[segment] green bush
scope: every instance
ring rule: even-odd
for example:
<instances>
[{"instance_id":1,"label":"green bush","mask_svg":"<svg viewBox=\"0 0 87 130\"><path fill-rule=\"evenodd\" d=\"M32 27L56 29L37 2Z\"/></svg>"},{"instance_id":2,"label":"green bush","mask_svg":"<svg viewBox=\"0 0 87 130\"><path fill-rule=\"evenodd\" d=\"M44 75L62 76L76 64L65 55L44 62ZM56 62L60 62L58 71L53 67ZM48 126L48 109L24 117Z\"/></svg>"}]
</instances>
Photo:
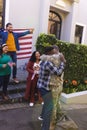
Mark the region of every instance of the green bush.
<instances>
[{"instance_id":1,"label":"green bush","mask_svg":"<svg viewBox=\"0 0 87 130\"><path fill-rule=\"evenodd\" d=\"M57 45L59 46L61 53L62 51L65 57L67 62L66 61L65 76L65 80L69 79L70 80L72 81L74 79L78 81L80 80L81 81L85 80L83 79L87 77L87 46L85 45L76 44L66 43L59 41L58 41Z\"/></svg>"},{"instance_id":2,"label":"green bush","mask_svg":"<svg viewBox=\"0 0 87 130\"><path fill-rule=\"evenodd\" d=\"M58 40L56 38L54 35L40 34L40 36L38 36L36 44L36 49L40 51L42 54L44 50L44 47L51 45L56 45L54 44L58 45L58 46L60 50L60 52L62 52L63 53L65 57L67 62L66 61L66 66L64 72L65 73L64 76L64 80L67 81L65 80L69 81L69 86L70 86L72 81L75 80L80 83L80 85L79 89L76 91L82 90L82 88L83 88L83 91L84 89L84 85L83 82L86 78L87 80L87 47L86 45L76 44L69 43ZM81 87L82 85L81 84L83 84L83 87L82 87Z\"/></svg>"},{"instance_id":3,"label":"green bush","mask_svg":"<svg viewBox=\"0 0 87 130\"><path fill-rule=\"evenodd\" d=\"M44 51L44 48L47 46L53 45L57 43L57 39L56 39L55 35L51 34L50 35L46 34L40 34L37 39L36 44L36 50L40 51L41 55Z\"/></svg>"}]
</instances>

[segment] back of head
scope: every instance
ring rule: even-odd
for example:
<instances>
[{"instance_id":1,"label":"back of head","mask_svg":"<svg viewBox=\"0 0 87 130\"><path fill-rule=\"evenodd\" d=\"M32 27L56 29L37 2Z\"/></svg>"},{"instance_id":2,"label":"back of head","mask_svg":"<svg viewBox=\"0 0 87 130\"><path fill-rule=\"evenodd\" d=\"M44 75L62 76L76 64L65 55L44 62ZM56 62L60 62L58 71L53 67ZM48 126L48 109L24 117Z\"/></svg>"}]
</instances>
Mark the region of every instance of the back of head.
<instances>
[{"instance_id":1,"label":"back of head","mask_svg":"<svg viewBox=\"0 0 87 130\"><path fill-rule=\"evenodd\" d=\"M55 49L51 46L46 47L44 48L44 52L46 55L50 55L51 54L53 49Z\"/></svg>"}]
</instances>

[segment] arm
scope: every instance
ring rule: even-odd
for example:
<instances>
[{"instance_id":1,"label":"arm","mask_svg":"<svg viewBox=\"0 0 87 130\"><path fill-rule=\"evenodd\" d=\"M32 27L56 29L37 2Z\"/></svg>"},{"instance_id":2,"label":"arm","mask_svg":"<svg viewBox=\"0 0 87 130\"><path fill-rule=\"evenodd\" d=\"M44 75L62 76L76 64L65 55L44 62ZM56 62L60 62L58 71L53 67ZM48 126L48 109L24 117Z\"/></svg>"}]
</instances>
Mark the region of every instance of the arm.
<instances>
[{"instance_id":1,"label":"arm","mask_svg":"<svg viewBox=\"0 0 87 130\"><path fill-rule=\"evenodd\" d=\"M56 67L53 63L49 62L47 62L46 69L49 70L50 73L52 74L59 75L57 76L61 75L64 69L64 65L65 66L63 62L62 61L59 67Z\"/></svg>"},{"instance_id":2,"label":"arm","mask_svg":"<svg viewBox=\"0 0 87 130\"><path fill-rule=\"evenodd\" d=\"M29 30L21 33L17 33L18 37L18 38L24 36L28 34L32 34L34 30L35 29L31 29Z\"/></svg>"},{"instance_id":3,"label":"arm","mask_svg":"<svg viewBox=\"0 0 87 130\"><path fill-rule=\"evenodd\" d=\"M2 37L4 30L5 29L0 28L0 37Z\"/></svg>"},{"instance_id":4,"label":"arm","mask_svg":"<svg viewBox=\"0 0 87 130\"><path fill-rule=\"evenodd\" d=\"M55 54L53 55L43 55L40 57L42 61L49 61L53 63L57 66L61 65L60 64L60 58L59 54Z\"/></svg>"},{"instance_id":5,"label":"arm","mask_svg":"<svg viewBox=\"0 0 87 130\"><path fill-rule=\"evenodd\" d=\"M32 74L34 73L33 67L34 63L30 61L29 61L26 68L27 71Z\"/></svg>"}]
</instances>

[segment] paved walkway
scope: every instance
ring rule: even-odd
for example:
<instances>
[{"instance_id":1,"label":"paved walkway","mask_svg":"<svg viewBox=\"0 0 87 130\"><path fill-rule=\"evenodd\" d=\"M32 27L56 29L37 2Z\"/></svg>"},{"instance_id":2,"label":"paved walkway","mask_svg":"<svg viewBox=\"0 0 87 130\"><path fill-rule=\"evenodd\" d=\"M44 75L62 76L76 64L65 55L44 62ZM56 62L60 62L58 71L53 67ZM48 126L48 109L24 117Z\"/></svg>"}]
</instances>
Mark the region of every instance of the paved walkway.
<instances>
[{"instance_id":1,"label":"paved walkway","mask_svg":"<svg viewBox=\"0 0 87 130\"><path fill-rule=\"evenodd\" d=\"M41 130L41 123L42 122L38 121L37 117L38 117L41 111L42 107L40 104L37 104L32 108L29 107L28 103L16 103L14 104L10 104L0 105L0 130ZM87 130L87 104L77 104L67 105L63 103L61 103L61 106L63 110L66 110L67 115L69 115L71 119L73 119L79 128L79 130ZM18 76L17 76L20 81L26 81L27 76L27 72L26 71L22 69L18 69Z\"/></svg>"},{"instance_id":2,"label":"paved walkway","mask_svg":"<svg viewBox=\"0 0 87 130\"><path fill-rule=\"evenodd\" d=\"M41 130L41 123L37 118L40 114L42 107L42 105L40 104L36 104L34 107L30 108L27 103L18 103L14 104L10 104L2 105L0 107L0 130ZM83 105L83 107L79 107L82 105L64 105L62 104L63 109L66 110L67 114L72 119L73 119L79 128L79 130L87 130L87 105Z\"/></svg>"}]
</instances>

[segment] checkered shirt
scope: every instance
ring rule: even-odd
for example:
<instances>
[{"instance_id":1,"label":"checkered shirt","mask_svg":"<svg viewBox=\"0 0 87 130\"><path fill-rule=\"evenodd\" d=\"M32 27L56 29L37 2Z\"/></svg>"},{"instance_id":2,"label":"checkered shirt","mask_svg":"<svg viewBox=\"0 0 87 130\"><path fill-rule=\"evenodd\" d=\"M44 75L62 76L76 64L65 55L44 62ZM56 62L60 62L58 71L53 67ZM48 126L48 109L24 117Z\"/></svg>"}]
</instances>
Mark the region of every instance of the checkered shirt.
<instances>
[{"instance_id":1,"label":"checkered shirt","mask_svg":"<svg viewBox=\"0 0 87 130\"><path fill-rule=\"evenodd\" d=\"M59 75L57 76L61 75L64 69L64 64L62 61L59 67L56 67L52 62L48 61L43 61L40 63L40 67L39 78L37 83L37 87L39 88L43 88L47 90L49 90L49 83L51 75Z\"/></svg>"}]
</instances>

